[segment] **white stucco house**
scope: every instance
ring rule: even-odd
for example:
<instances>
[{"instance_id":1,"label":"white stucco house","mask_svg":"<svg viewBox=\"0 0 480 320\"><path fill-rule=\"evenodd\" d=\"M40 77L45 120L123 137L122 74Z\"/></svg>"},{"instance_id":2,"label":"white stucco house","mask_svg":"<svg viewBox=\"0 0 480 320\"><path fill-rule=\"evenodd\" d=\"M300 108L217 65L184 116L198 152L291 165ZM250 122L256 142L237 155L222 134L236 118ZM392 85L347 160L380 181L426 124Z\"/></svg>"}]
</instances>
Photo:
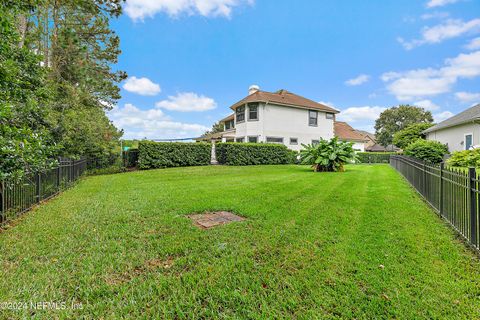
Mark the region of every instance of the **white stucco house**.
<instances>
[{"instance_id":1,"label":"white stucco house","mask_svg":"<svg viewBox=\"0 0 480 320\"><path fill-rule=\"evenodd\" d=\"M424 131L427 140L435 140L447 145L450 152L466 150L471 148L480 146L480 103Z\"/></svg>"},{"instance_id":2,"label":"white stucco house","mask_svg":"<svg viewBox=\"0 0 480 320\"><path fill-rule=\"evenodd\" d=\"M341 140L355 142L354 148L364 152L366 140L361 134L343 122L336 122L335 118L339 111L330 107L295 94L283 89L272 93L260 90L258 86L250 86L248 96L230 106L234 113L219 121L224 125L225 131L203 138L204 140L211 139L224 142L252 142L281 143L293 150L301 150L301 144L313 144L321 138L330 139L336 136Z\"/></svg>"}]
</instances>

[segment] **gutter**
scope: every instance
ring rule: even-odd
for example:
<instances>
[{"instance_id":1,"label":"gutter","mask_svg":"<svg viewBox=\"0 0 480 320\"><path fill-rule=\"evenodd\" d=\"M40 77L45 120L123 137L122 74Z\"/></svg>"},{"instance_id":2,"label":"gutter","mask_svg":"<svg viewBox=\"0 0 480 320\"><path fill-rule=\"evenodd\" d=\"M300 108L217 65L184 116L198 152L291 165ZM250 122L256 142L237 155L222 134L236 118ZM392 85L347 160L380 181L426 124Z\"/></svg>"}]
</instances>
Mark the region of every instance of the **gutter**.
<instances>
[{"instance_id":1,"label":"gutter","mask_svg":"<svg viewBox=\"0 0 480 320\"><path fill-rule=\"evenodd\" d=\"M480 124L480 117L478 117L471 120L466 121L458 123L457 123L443 127L436 129L435 130L435 126L431 128L427 129L422 132L422 134L427 134L429 133L438 131L466 124Z\"/></svg>"}]
</instances>

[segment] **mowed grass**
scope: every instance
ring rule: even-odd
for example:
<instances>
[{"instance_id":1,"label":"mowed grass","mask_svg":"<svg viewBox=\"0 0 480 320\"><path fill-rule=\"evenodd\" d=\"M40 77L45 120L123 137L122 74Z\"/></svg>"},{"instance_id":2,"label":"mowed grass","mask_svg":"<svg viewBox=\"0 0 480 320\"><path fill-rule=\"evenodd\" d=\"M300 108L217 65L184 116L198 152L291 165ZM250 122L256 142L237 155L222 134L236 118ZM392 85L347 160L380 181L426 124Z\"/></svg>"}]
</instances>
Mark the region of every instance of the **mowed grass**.
<instances>
[{"instance_id":1,"label":"mowed grass","mask_svg":"<svg viewBox=\"0 0 480 320\"><path fill-rule=\"evenodd\" d=\"M286 318L309 319L323 318L392 319L445 318L474 319L480 317L480 263L395 171L387 165L348 165L346 173L313 173L307 167L289 166L224 167L220 166L165 169L85 178L78 185L26 215L13 227L0 233L0 302L67 302L64 310L0 310L4 318L20 318L34 315L40 318L229 318ZM211 210L229 210L246 217L247 221L201 231L184 215ZM84 307L76 310L70 307L73 302Z\"/></svg>"}]
</instances>

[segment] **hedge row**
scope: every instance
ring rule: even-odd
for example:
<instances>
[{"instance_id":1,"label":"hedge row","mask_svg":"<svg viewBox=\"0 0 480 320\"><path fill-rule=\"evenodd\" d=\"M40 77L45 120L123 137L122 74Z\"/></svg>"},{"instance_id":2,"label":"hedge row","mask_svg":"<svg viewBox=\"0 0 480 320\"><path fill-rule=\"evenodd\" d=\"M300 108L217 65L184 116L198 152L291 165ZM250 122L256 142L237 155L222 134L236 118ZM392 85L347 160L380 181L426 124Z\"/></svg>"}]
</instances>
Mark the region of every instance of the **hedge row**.
<instances>
[{"instance_id":1,"label":"hedge row","mask_svg":"<svg viewBox=\"0 0 480 320\"><path fill-rule=\"evenodd\" d=\"M284 145L279 144L257 143L220 143L216 145L217 160L220 164L229 165L235 165L239 166L248 165L286 164L296 163L297 159L297 152L290 150Z\"/></svg>"},{"instance_id":2,"label":"hedge row","mask_svg":"<svg viewBox=\"0 0 480 320\"><path fill-rule=\"evenodd\" d=\"M363 163L389 163L390 157L390 155L394 155L397 153L393 152L358 152L357 154L360 162Z\"/></svg>"},{"instance_id":3,"label":"hedge row","mask_svg":"<svg viewBox=\"0 0 480 320\"><path fill-rule=\"evenodd\" d=\"M211 144L207 143L179 143L161 142L141 141L139 144L138 168L143 169L147 169L173 167L196 166L206 165L210 164L211 156Z\"/></svg>"}]
</instances>

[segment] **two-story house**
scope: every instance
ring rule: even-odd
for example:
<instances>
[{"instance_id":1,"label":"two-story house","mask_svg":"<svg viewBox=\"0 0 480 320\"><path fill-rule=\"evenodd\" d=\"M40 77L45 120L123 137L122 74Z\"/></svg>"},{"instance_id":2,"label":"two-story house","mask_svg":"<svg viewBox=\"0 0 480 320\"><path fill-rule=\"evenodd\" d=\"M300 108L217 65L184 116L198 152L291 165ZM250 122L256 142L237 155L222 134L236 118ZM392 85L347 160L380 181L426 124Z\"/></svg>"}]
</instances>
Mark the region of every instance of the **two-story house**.
<instances>
[{"instance_id":1,"label":"two-story house","mask_svg":"<svg viewBox=\"0 0 480 320\"><path fill-rule=\"evenodd\" d=\"M250 86L249 95L231 106L234 113L219 121L224 124L225 131L210 136L207 138L227 142L252 142L281 143L293 150L301 150L301 144L311 144L317 142L320 138L327 139L333 138L338 130L343 136L337 135L340 140L354 141L358 145L354 148L364 151L364 141L361 135L346 129L347 124L335 122L335 116L339 111L323 104L305 98L285 90L280 90L273 93L260 90L258 86Z\"/></svg>"}]
</instances>

